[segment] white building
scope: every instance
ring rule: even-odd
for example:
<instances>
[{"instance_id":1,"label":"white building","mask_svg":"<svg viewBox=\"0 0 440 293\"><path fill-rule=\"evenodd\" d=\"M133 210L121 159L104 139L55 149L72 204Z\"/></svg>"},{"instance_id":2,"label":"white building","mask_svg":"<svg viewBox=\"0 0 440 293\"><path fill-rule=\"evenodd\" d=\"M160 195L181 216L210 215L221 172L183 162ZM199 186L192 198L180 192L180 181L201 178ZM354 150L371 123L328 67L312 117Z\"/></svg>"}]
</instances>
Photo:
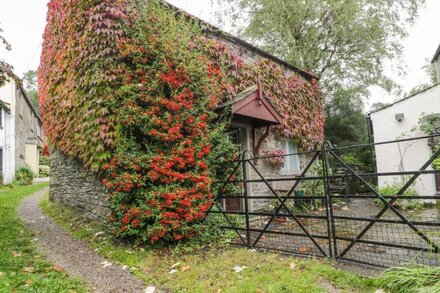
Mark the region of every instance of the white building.
<instances>
[{"instance_id":1,"label":"white building","mask_svg":"<svg viewBox=\"0 0 440 293\"><path fill-rule=\"evenodd\" d=\"M41 119L31 101L22 86L21 81L17 76L10 76L10 78L0 89L0 184L6 184L11 183L14 179L15 171L22 166L28 166L37 176L39 169L39 155L43 139L43 135L41 129Z\"/></svg>"},{"instance_id":2,"label":"white building","mask_svg":"<svg viewBox=\"0 0 440 293\"><path fill-rule=\"evenodd\" d=\"M11 111L10 106L1 100L0 101L0 182L9 183L13 181L14 177L15 168L14 151L15 147L14 132L14 122Z\"/></svg>"},{"instance_id":3,"label":"white building","mask_svg":"<svg viewBox=\"0 0 440 293\"><path fill-rule=\"evenodd\" d=\"M435 66L437 78L437 82L440 83L440 44L432 60L432 64L436 65Z\"/></svg>"},{"instance_id":4,"label":"white building","mask_svg":"<svg viewBox=\"0 0 440 293\"><path fill-rule=\"evenodd\" d=\"M438 84L369 114L372 134L376 143L414 137L418 137L426 135L419 128L419 120L422 116L432 114L440 114L440 85ZM429 139L412 141L380 145L375 146L377 172L417 171L428 161L433 152ZM440 191L440 175L426 174L421 176L412 186L419 195L431 196ZM409 176L379 176L378 184L380 188L395 183L402 185L407 182ZM440 46L436 53L433 61L438 69L439 73L437 77L440 83L440 63L439 59L440 51ZM427 170L432 170L431 165Z\"/></svg>"},{"instance_id":5,"label":"white building","mask_svg":"<svg viewBox=\"0 0 440 293\"><path fill-rule=\"evenodd\" d=\"M426 135L418 129L419 118L427 114L435 114L440 113L440 84L399 101L391 105L377 111L370 113L374 142L382 142ZM432 148L428 139L380 145L375 146L376 163L378 173L386 172L417 171L429 159L432 154ZM414 185L418 194L430 196L435 194L437 189L435 182L435 176L432 174L420 176ZM400 184L405 183L409 177L395 176L379 176L379 187L395 183ZM440 185L438 189L440 192Z\"/></svg>"}]
</instances>

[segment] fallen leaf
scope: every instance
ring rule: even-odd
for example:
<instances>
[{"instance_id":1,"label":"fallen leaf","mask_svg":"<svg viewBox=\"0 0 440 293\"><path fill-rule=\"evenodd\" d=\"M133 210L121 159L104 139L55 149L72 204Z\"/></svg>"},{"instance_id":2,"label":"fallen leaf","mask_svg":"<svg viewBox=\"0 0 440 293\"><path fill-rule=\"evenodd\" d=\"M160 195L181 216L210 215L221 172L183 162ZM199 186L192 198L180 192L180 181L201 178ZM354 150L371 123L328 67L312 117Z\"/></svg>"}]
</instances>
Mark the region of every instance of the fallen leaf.
<instances>
[{"instance_id":1,"label":"fallen leaf","mask_svg":"<svg viewBox=\"0 0 440 293\"><path fill-rule=\"evenodd\" d=\"M4 272L0 272L0 278L4 276L6 274Z\"/></svg>"},{"instance_id":2,"label":"fallen leaf","mask_svg":"<svg viewBox=\"0 0 440 293\"><path fill-rule=\"evenodd\" d=\"M153 286L149 286L151 287L147 287L144 291L144 293L154 293L156 290L157 289Z\"/></svg>"},{"instance_id":3,"label":"fallen leaf","mask_svg":"<svg viewBox=\"0 0 440 293\"><path fill-rule=\"evenodd\" d=\"M301 247L297 250L301 253L306 253L310 252L310 248L306 246L303 246Z\"/></svg>"},{"instance_id":4,"label":"fallen leaf","mask_svg":"<svg viewBox=\"0 0 440 293\"><path fill-rule=\"evenodd\" d=\"M21 254L15 251L13 251L12 254L13 257L20 257L21 255Z\"/></svg>"},{"instance_id":5,"label":"fallen leaf","mask_svg":"<svg viewBox=\"0 0 440 293\"><path fill-rule=\"evenodd\" d=\"M58 272L62 272L65 270L59 265L55 265L54 264L53 269Z\"/></svg>"},{"instance_id":6,"label":"fallen leaf","mask_svg":"<svg viewBox=\"0 0 440 293\"><path fill-rule=\"evenodd\" d=\"M150 268L149 267L145 267L140 270L144 273L146 273L150 272Z\"/></svg>"},{"instance_id":7,"label":"fallen leaf","mask_svg":"<svg viewBox=\"0 0 440 293\"><path fill-rule=\"evenodd\" d=\"M180 264L180 262L178 262L174 264L171 268L172 269L173 269L177 268Z\"/></svg>"},{"instance_id":8,"label":"fallen leaf","mask_svg":"<svg viewBox=\"0 0 440 293\"><path fill-rule=\"evenodd\" d=\"M127 270L129 267L126 265L125 264L122 268L123 270Z\"/></svg>"},{"instance_id":9,"label":"fallen leaf","mask_svg":"<svg viewBox=\"0 0 440 293\"><path fill-rule=\"evenodd\" d=\"M243 271L243 270L247 268L246 266L236 266L233 268L234 272L239 273Z\"/></svg>"},{"instance_id":10,"label":"fallen leaf","mask_svg":"<svg viewBox=\"0 0 440 293\"><path fill-rule=\"evenodd\" d=\"M30 286L34 283L33 282L32 279L28 279L26 282L27 285Z\"/></svg>"},{"instance_id":11,"label":"fallen leaf","mask_svg":"<svg viewBox=\"0 0 440 293\"><path fill-rule=\"evenodd\" d=\"M294 270L296 266L296 264L294 263L290 263L289 265L291 270Z\"/></svg>"},{"instance_id":12,"label":"fallen leaf","mask_svg":"<svg viewBox=\"0 0 440 293\"><path fill-rule=\"evenodd\" d=\"M97 233L96 232L95 237L105 234L106 233L102 231Z\"/></svg>"},{"instance_id":13,"label":"fallen leaf","mask_svg":"<svg viewBox=\"0 0 440 293\"><path fill-rule=\"evenodd\" d=\"M185 266L180 270L183 272L188 271L190 268L190 266Z\"/></svg>"},{"instance_id":14,"label":"fallen leaf","mask_svg":"<svg viewBox=\"0 0 440 293\"><path fill-rule=\"evenodd\" d=\"M102 267L105 268L106 268L112 265L112 263L108 261L105 261L101 263Z\"/></svg>"},{"instance_id":15,"label":"fallen leaf","mask_svg":"<svg viewBox=\"0 0 440 293\"><path fill-rule=\"evenodd\" d=\"M24 267L23 270L25 272L30 273L34 272L34 268L32 267Z\"/></svg>"},{"instance_id":16,"label":"fallen leaf","mask_svg":"<svg viewBox=\"0 0 440 293\"><path fill-rule=\"evenodd\" d=\"M346 210L346 211L350 209L346 206L345 206L340 209L345 210Z\"/></svg>"},{"instance_id":17,"label":"fallen leaf","mask_svg":"<svg viewBox=\"0 0 440 293\"><path fill-rule=\"evenodd\" d=\"M169 271L169 274L174 274L179 271L175 269L171 269L173 270Z\"/></svg>"},{"instance_id":18,"label":"fallen leaf","mask_svg":"<svg viewBox=\"0 0 440 293\"><path fill-rule=\"evenodd\" d=\"M386 292L382 289L379 289L374 292L376 293L384 293Z\"/></svg>"}]
</instances>

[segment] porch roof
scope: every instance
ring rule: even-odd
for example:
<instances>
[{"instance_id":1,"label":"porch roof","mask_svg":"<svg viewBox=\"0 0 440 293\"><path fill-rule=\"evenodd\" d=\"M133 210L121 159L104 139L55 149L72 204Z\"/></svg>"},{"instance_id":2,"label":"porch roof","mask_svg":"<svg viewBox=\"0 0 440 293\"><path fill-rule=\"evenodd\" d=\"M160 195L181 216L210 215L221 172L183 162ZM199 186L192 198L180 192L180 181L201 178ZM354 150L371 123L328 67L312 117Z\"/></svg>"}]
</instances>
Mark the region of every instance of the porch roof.
<instances>
[{"instance_id":1,"label":"porch roof","mask_svg":"<svg viewBox=\"0 0 440 293\"><path fill-rule=\"evenodd\" d=\"M282 123L282 117L266 98L265 98L261 87L255 85L248 88L241 92L233 99L217 107L218 110L231 106L231 111L232 119L236 119L247 120L256 126L264 126L280 124Z\"/></svg>"},{"instance_id":2,"label":"porch roof","mask_svg":"<svg viewBox=\"0 0 440 293\"><path fill-rule=\"evenodd\" d=\"M10 104L5 102L1 100L0 101L0 108L4 108L6 111L6 112L10 113L11 111Z\"/></svg>"}]
</instances>

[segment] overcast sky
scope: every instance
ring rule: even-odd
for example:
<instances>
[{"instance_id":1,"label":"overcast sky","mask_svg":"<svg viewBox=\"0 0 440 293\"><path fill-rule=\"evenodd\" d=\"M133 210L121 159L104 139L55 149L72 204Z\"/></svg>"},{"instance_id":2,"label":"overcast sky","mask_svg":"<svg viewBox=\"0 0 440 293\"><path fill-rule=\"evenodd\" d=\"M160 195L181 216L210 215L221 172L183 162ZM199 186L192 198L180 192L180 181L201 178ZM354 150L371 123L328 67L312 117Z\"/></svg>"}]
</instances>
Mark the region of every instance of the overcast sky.
<instances>
[{"instance_id":1,"label":"overcast sky","mask_svg":"<svg viewBox=\"0 0 440 293\"><path fill-rule=\"evenodd\" d=\"M36 69L39 63L41 50L42 36L44 30L48 0L0 0L1 5L0 16L0 26L4 31L4 35L12 47L12 52L7 52L1 47L0 52L0 57L13 65L17 75L22 76L22 73L30 69ZM440 0L427 0L427 4L415 26L410 29L410 35L405 41L404 61L406 62L407 76L395 78L401 83L405 91L409 91L410 89L427 80L427 76L421 68L425 63L426 58L431 59L440 43L440 36L438 32L440 25ZM214 10L210 5L210 0L169 0L169 2L209 22L214 22ZM370 105L375 102L393 102L396 97L390 96L379 90L372 90L372 96L366 104Z\"/></svg>"}]
</instances>

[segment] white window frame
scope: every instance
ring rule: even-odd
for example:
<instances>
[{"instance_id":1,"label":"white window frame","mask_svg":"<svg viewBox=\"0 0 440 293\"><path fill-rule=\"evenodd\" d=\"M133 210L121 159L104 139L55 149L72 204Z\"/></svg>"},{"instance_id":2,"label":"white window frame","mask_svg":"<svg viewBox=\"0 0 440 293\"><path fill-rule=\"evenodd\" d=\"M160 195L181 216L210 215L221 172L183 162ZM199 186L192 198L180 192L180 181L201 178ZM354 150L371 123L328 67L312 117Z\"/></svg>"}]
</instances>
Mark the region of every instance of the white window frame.
<instances>
[{"instance_id":1,"label":"white window frame","mask_svg":"<svg viewBox=\"0 0 440 293\"><path fill-rule=\"evenodd\" d=\"M292 156L284 156L285 160L284 165L281 169L281 173L287 175L292 174L296 174L300 172L300 160L299 155L296 155ZM293 149L294 149L293 153L297 153L298 151L298 145L296 141L291 139L283 138L281 139L280 140L280 145L285 154L291 154L292 152L293 151L289 151L289 144L293 145ZM292 160L296 160L296 169L289 169L291 164ZM284 141L284 146L287 148L283 148L283 143Z\"/></svg>"}]
</instances>

